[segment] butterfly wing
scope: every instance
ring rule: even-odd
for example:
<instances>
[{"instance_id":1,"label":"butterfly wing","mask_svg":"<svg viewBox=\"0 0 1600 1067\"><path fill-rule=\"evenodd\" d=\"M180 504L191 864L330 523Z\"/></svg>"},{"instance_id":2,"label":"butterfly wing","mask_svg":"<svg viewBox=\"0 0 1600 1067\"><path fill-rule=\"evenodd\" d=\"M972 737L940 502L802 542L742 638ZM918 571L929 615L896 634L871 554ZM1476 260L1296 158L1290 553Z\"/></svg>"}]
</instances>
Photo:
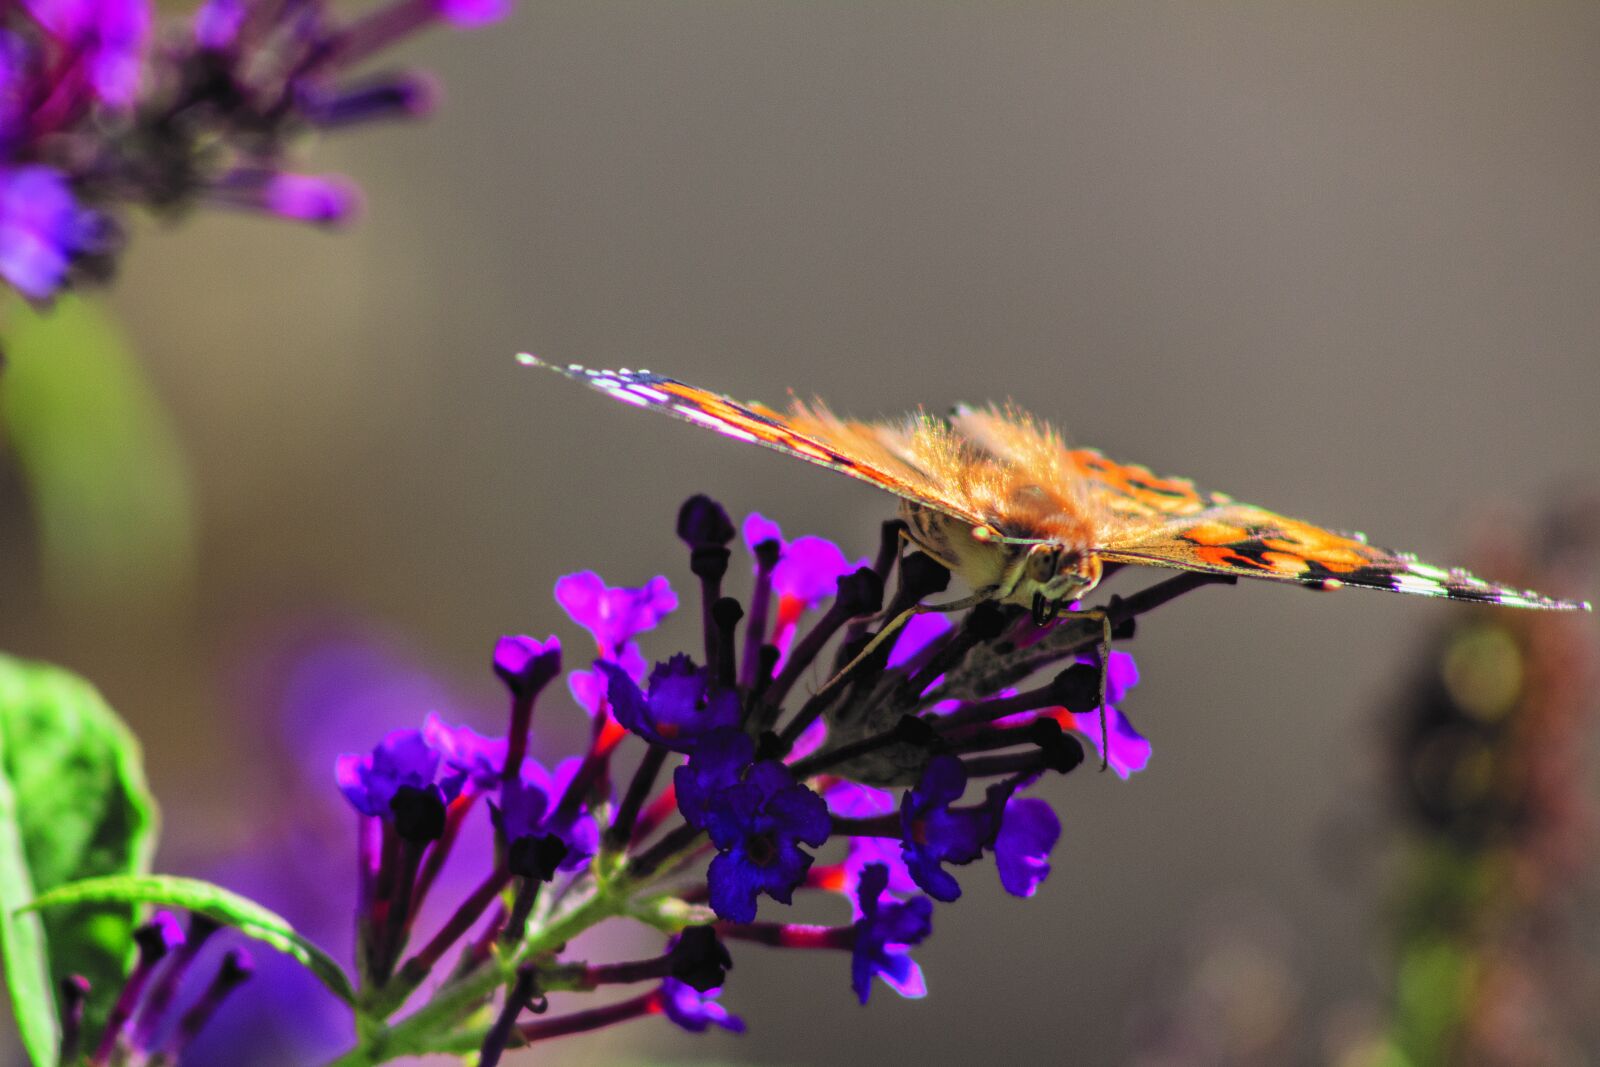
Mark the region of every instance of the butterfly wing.
<instances>
[{"instance_id":1,"label":"butterfly wing","mask_svg":"<svg viewBox=\"0 0 1600 1067\"><path fill-rule=\"evenodd\" d=\"M737 440L762 445L873 485L977 527L987 520L946 489L947 470L957 466L963 443L934 420L919 416L902 425L841 420L819 406L796 405L788 415L759 404L742 404L721 395L648 371L594 370L575 365L559 367L524 353L517 357L524 364L552 370L621 401L667 414Z\"/></svg>"},{"instance_id":2,"label":"butterfly wing","mask_svg":"<svg viewBox=\"0 0 1600 1067\"><path fill-rule=\"evenodd\" d=\"M1360 539L1252 506L1228 502L1178 517L1129 520L1096 553L1101 560L1292 582L1327 589L1349 586L1507 606L1564 610L1587 610L1589 605L1491 583L1462 570L1447 570L1418 561L1414 556L1378 548Z\"/></svg>"}]
</instances>

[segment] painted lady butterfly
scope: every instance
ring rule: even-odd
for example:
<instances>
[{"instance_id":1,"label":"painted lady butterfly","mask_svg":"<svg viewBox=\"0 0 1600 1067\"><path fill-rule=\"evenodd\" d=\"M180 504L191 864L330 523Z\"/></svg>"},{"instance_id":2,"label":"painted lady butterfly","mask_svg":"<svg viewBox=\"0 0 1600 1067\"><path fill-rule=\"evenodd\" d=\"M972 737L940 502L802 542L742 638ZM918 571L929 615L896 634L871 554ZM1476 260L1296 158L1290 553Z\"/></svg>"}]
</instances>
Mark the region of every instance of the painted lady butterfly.
<instances>
[{"instance_id":1,"label":"painted lady butterfly","mask_svg":"<svg viewBox=\"0 0 1600 1067\"><path fill-rule=\"evenodd\" d=\"M748 405L647 371L596 371L577 366L558 367L522 353L520 362L553 370L630 404L658 410L732 438L766 446L877 486L899 496L910 540L965 580L975 592L965 603L991 600L1028 606L1043 619L1096 586L1106 564L1132 564L1291 582L1323 589L1358 587L1522 608L1588 611L1591 605L1494 584L1459 569L1446 569L1367 544L1363 536L1340 533L1199 489L1188 479L1159 477L1143 466L1119 464L1090 449L1069 447L1052 427L1013 407L959 408L946 420L920 412L893 423L842 420L820 403L794 402L787 414L759 405Z\"/></svg>"}]
</instances>

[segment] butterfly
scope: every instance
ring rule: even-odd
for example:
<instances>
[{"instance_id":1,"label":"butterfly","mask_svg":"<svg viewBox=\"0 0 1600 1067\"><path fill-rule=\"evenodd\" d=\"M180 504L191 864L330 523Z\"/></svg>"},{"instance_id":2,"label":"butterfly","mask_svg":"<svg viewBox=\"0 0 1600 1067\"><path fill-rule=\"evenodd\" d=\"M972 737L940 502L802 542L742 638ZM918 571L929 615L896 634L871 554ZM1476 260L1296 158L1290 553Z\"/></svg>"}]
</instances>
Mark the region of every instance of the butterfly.
<instances>
[{"instance_id":1,"label":"butterfly","mask_svg":"<svg viewBox=\"0 0 1600 1067\"><path fill-rule=\"evenodd\" d=\"M897 421L843 420L820 402L794 401L786 413L758 404L747 404L647 371L612 371L552 365L524 352L521 363L547 368L634 406L655 409L734 439L768 447L879 487L898 496L909 540L971 585L973 594L949 609L989 600L1029 607L1041 624L1095 587L1109 564L1128 564L1293 583L1326 590L1355 587L1530 609L1590 610L1590 605L1488 582L1463 570L1436 567L1407 554L1374 547L1362 535L1342 533L1197 488L1189 479L1158 476L1144 466L1114 462L1094 449L1070 446L1053 427L1013 406L959 407L946 419L920 411Z\"/></svg>"}]
</instances>

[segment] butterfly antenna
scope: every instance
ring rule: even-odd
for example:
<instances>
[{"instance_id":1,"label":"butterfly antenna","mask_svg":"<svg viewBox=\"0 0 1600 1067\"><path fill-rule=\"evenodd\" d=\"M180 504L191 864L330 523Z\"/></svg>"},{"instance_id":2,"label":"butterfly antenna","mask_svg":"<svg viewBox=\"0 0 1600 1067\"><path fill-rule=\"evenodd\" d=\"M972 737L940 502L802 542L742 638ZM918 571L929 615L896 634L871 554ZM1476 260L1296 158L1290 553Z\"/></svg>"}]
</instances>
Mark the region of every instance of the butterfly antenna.
<instances>
[{"instance_id":1,"label":"butterfly antenna","mask_svg":"<svg viewBox=\"0 0 1600 1067\"><path fill-rule=\"evenodd\" d=\"M864 661L886 640L891 637L915 615L934 612L944 613L964 610L994 599L996 587L988 586L956 601L940 604L919 603L901 612L879 631L857 655L818 690L815 696L820 696L834 687ZM1109 635L1109 623L1107 629Z\"/></svg>"}]
</instances>

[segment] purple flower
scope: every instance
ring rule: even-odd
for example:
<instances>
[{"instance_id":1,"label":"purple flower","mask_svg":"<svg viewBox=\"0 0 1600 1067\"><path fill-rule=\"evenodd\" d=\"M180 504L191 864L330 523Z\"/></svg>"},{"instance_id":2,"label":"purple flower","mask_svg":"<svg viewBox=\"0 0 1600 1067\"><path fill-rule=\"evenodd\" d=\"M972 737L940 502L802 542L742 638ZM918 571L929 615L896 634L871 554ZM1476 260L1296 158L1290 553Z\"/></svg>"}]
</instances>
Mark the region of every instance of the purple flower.
<instances>
[{"instance_id":1,"label":"purple flower","mask_svg":"<svg viewBox=\"0 0 1600 1067\"><path fill-rule=\"evenodd\" d=\"M738 784L754 760L755 744L749 736L737 728L712 731L702 737L687 763L677 768L674 773L674 787L678 806L685 819L694 826L704 828L707 824L708 811L712 803L721 792Z\"/></svg>"},{"instance_id":2,"label":"purple flower","mask_svg":"<svg viewBox=\"0 0 1600 1067\"><path fill-rule=\"evenodd\" d=\"M436 9L442 18L460 27L469 28L496 22L506 17L510 10L509 0L435 0Z\"/></svg>"},{"instance_id":3,"label":"purple flower","mask_svg":"<svg viewBox=\"0 0 1600 1067\"><path fill-rule=\"evenodd\" d=\"M223 50L231 47L237 39L247 12L244 0L205 0L196 11L193 20L195 42L203 48L211 50Z\"/></svg>"},{"instance_id":4,"label":"purple flower","mask_svg":"<svg viewBox=\"0 0 1600 1067\"><path fill-rule=\"evenodd\" d=\"M771 642L784 649L793 635L796 622L805 611L814 609L837 593L838 579L871 564L864 558L852 564L837 545L823 538L807 535L790 542L785 541L778 524L752 512L744 523L743 536L748 549L753 555L757 546L771 540L780 545L780 558L772 574L772 589L780 598Z\"/></svg>"},{"instance_id":5,"label":"purple flower","mask_svg":"<svg viewBox=\"0 0 1600 1067\"><path fill-rule=\"evenodd\" d=\"M508 740L504 737L487 737L464 725L455 727L447 726L437 714L429 713L425 720L422 734L429 746L440 754L445 765L463 774L472 787L482 790L498 786L508 751Z\"/></svg>"},{"instance_id":6,"label":"purple flower","mask_svg":"<svg viewBox=\"0 0 1600 1067\"><path fill-rule=\"evenodd\" d=\"M1047 802L1036 798L1013 798L1007 802L1003 812L1000 830L994 842L993 850L1002 885L1008 893L1020 897L1030 897L1050 873L1049 854L1059 839L1061 831L1059 818Z\"/></svg>"},{"instance_id":7,"label":"purple flower","mask_svg":"<svg viewBox=\"0 0 1600 1067\"><path fill-rule=\"evenodd\" d=\"M756 916L758 895L765 893L781 903L791 903L793 889L802 882L814 859L798 845L821 846L829 837L831 822L825 802L813 790L795 782L784 765L770 760L754 763L743 781L724 788L713 797L706 814L706 827L719 854L711 863L707 874L711 907L720 917L733 922L751 922Z\"/></svg>"},{"instance_id":8,"label":"purple flower","mask_svg":"<svg viewBox=\"0 0 1600 1067\"><path fill-rule=\"evenodd\" d=\"M151 12L144 0L26 0L26 7L41 26L65 46L84 57L93 91L107 105L118 108L130 107L138 92L145 47L150 36Z\"/></svg>"},{"instance_id":9,"label":"purple flower","mask_svg":"<svg viewBox=\"0 0 1600 1067\"><path fill-rule=\"evenodd\" d=\"M744 1032L745 1024L741 1018L730 1013L714 1000L721 990L713 990L702 994L686 983L669 978L664 980L658 994L659 1009L674 1023L689 1032L702 1033L714 1025L738 1034Z\"/></svg>"},{"instance_id":10,"label":"purple flower","mask_svg":"<svg viewBox=\"0 0 1600 1067\"><path fill-rule=\"evenodd\" d=\"M648 698L620 667L601 661L596 666L608 680L608 697L614 715L623 726L653 743L681 752L691 752L699 738L712 730L736 728L742 715L738 692L712 687L707 669L696 667L687 655L678 655L656 666L649 679Z\"/></svg>"},{"instance_id":11,"label":"purple flower","mask_svg":"<svg viewBox=\"0 0 1600 1067\"><path fill-rule=\"evenodd\" d=\"M514 695L526 697L534 695L561 672L561 647L558 638L552 636L541 642L530 637L506 635L500 638L496 645L493 656L493 669Z\"/></svg>"},{"instance_id":12,"label":"purple flower","mask_svg":"<svg viewBox=\"0 0 1600 1067\"><path fill-rule=\"evenodd\" d=\"M458 794L465 780L465 774L454 770L439 782L434 781L441 765L441 754L427 743L421 731L413 729L391 731L368 755L341 755L336 762L336 777L340 788L350 803L364 815L387 818L391 815L391 805L398 791L404 787L426 791L438 785L441 800L447 805Z\"/></svg>"},{"instance_id":13,"label":"purple flower","mask_svg":"<svg viewBox=\"0 0 1600 1067\"><path fill-rule=\"evenodd\" d=\"M915 660L936 641L952 630L954 625L946 614L929 612L912 616L902 628L887 661L887 667L892 669Z\"/></svg>"},{"instance_id":14,"label":"purple flower","mask_svg":"<svg viewBox=\"0 0 1600 1067\"><path fill-rule=\"evenodd\" d=\"M903 859L915 882L934 899L947 902L960 898L961 888L953 876L943 869L943 863L966 864L979 858L985 846L992 842L999 828L995 811L987 804L974 809L956 810L950 806L963 795L967 781L966 769L957 757L941 754L929 760L917 785L905 793L901 806Z\"/></svg>"},{"instance_id":15,"label":"purple flower","mask_svg":"<svg viewBox=\"0 0 1600 1067\"><path fill-rule=\"evenodd\" d=\"M499 824L508 842L521 838L554 834L568 847L560 866L563 871L581 868L599 849L599 830L592 815L582 805L568 810L556 807L584 762L576 757L563 761L552 775L531 757L524 760L518 779L503 789L498 815Z\"/></svg>"},{"instance_id":16,"label":"purple flower","mask_svg":"<svg viewBox=\"0 0 1600 1067\"><path fill-rule=\"evenodd\" d=\"M574 670L567 673L567 680L569 691L576 703L592 718L598 714L607 701L607 681L598 671Z\"/></svg>"},{"instance_id":17,"label":"purple flower","mask_svg":"<svg viewBox=\"0 0 1600 1067\"><path fill-rule=\"evenodd\" d=\"M1106 732L1109 736L1110 750L1106 757L1107 763L1123 780L1146 768L1152 752L1151 744L1115 705L1125 699L1132 687L1138 684L1139 673L1132 655L1114 650L1110 655L1106 683ZM1007 717L1001 723L1007 725L1019 725L1038 717L1047 716L1056 719L1064 729L1072 730L1087 739L1098 752L1102 746L1101 720L1098 708L1076 713L1064 707L1054 707ZM1091 656L1080 656L1076 662L1093 666L1096 660ZM997 696L1011 695L1015 690L1004 690Z\"/></svg>"},{"instance_id":18,"label":"purple flower","mask_svg":"<svg viewBox=\"0 0 1600 1067\"><path fill-rule=\"evenodd\" d=\"M640 587L610 587L592 570L563 576L556 582L554 593L556 600L575 622L589 631L596 641L601 657L615 662L637 634L652 629L679 605L666 577L656 576Z\"/></svg>"},{"instance_id":19,"label":"purple flower","mask_svg":"<svg viewBox=\"0 0 1600 1067\"><path fill-rule=\"evenodd\" d=\"M75 258L96 250L106 225L101 215L78 204L64 175L48 166L30 165L0 170L0 275L32 300L49 297L62 285Z\"/></svg>"},{"instance_id":20,"label":"purple flower","mask_svg":"<svg viewBox=\"0 0 1600 1067\"><path fill-rule=\"evenodd\" d=\"M889 879L888 869L880 864L872 864L863 871L858 892L860 917L855 925L855 942L852 954L852 986L862 1004L868 1003L872 977L876 975L903 997L918 998L926 995L926 985L920 968L909 956L908 948L923 941L931 932L932 901L920 896L904 903L891 902L885 905L881 900Z\"/></svg>"},{"instance_id":21,"label":"purple flower","mask_svg":"<svg viewBox=\"0 0 1600 1067\"><path fill-rule=\"evenodd\" d=\"M857 920L862 917L859 907L859 887L862 874L872 866L882 866L887 872L886 892L898 895L914 894L918 888L903 860L901 842L895 838L870 836L851 837L845 859L838 865L836 878L824 887L841 893L849 900ZM897 806L895 796L890 791L839 779L830 783L824 794L831 814L841 818L869 818L893 813Z\"/></svg>"}]
</instances>

